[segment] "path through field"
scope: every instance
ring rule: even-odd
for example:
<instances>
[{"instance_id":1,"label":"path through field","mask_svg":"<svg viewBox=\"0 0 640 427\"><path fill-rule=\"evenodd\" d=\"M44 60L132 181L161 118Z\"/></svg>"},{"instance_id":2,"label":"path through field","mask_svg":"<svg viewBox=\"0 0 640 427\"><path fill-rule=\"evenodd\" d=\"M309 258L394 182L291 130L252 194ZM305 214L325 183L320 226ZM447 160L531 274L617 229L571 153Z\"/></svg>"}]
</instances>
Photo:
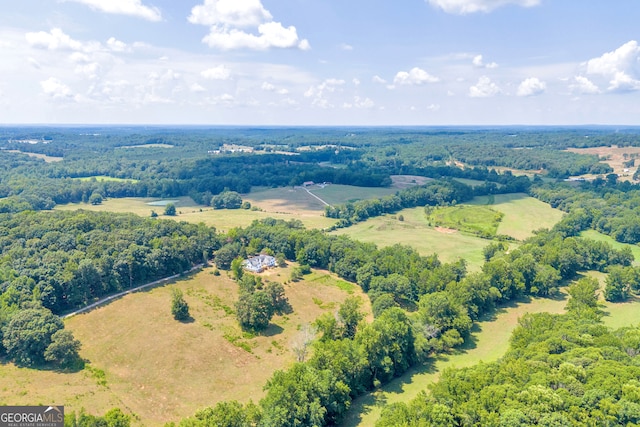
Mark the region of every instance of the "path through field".
<instances>
[{"instance_id":1,"label":"path through field","mask_svg":"<svg viewBox=\"0 0 640 427\"><path fill-rule=\"evenodd\" d=\"M195 271L203 267L204 264L198 264L187 271L164 278L133 288L102 298L91 304L74 311L61 316L63 319L71 317L78 314L84 313L100 306L107 302L121 297L130 293L134 292L168 282L177 278Z\"/></svg>"}]
</instances>

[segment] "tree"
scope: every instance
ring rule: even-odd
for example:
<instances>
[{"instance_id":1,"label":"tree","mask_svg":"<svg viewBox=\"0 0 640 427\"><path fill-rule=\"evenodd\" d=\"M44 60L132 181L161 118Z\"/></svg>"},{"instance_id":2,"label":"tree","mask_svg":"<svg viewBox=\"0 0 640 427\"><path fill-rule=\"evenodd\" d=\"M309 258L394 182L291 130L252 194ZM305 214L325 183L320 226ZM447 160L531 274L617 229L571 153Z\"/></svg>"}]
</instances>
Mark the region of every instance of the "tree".
<instances>
[{"instance_id":1,"label":"tree","mask_svg":"<svg viewBox=\"0 0 640 427\"><path fill-rule=\"evenodd\" d=\"M48 309L40 308L23 309L14 314L4 330L3 344L9 357L17 363L22 365L33 366L45 362L45 352L51 343L53 334L65 327L61 319L53 314Z\"/></svg>"},{"instance_id":2,"label":"tree","mask_svg":"<svg viewBox=\"0 0 640 427\"><path fill-rule=\"evenodd\" d=\"M585 315L591 317L595 316L598 317L600 313L598 302L598 297L597 293L600 286L597 279L590 277L584 277L568 287L568 292L571 297L568 301L566 308L568 312L576 314L580 316Z\"/></svg>"},{"instance_id":3,"label":"tree","mask_svg":"<svg viewBox=\"0 0 640 427\"><path fill-rule=\"evenodd\" d=\"M164 215L169 216L176 216L176 208L174 204L172 203L168 203L165 208L164 213Z\"/></svg>"},{"instance_id":4,"label":"tree","mask_svg":"<svg viewBox=\"0 0 640 427\"><path fill-rule=\"evenodd\" d=\"M250 330L259 331L266 329L274 313L273 305L271 297L264 291L256 291L252 293L241 293L240 297L236 305L236 316L242 328Z\"/></svg>"},{"instance_id":5,"label":"tree","mask_svg":"<svg viewBox=\"0 0 640 427\"><path fill-rule=\"evenodd\" d=\"M184 321L187 321L190 317L188 304L184 299L182 291L179 289L174 287L172 290L172 299L171 312L175 320Z\"/></svg>"},{"instance_id":6,"label":"tree","mask_svg":"<svg viewBox=\"0 0 640 427\"><path fill-rule=\"evenodd\" d=\"M357 297L347 297L339 309L338 314L339 318L342 322L343 330L342 336L345 338L353 339L355 336L358 324L366 316L360 310L363 301Z\"/></svg>"},{"instance_id":7,"label":"tree","mask_svg":"<svg viewBox=\"0 0 640 427\"><path fill-rule=\"evenodd\" d=\"M89 200L88 200L91 205L97 205L102 204L103 200L103 196L100 192L96 191L94 191L89 198Z\"/></svg>"},{"instance_id":8,"label":"tree","mask_svg":"<svg viewBox=\"0 0 640 427\"><path fill-rule=\"evenodd\" d=\"M308 353L309 349L311 345L315 339L317 333L317 329L313 326L307 323L302 326L299 331L293 339L291 343L291 348L293 352L296 357L296 362L304 362Z\"/></svg>"},{"instance_id":9,"label":"tree","mask_svg":"<svg viewBox=\"0 0 640 427\"><path fill-rule=\"evenodd\" d=\"M243 265L244 259L240 257L236 257L231 263L231 271L235 280L240 280L243 276Z\"/></svg>"},{"instance_id":10,"label":"tree","mask_svg":"<svg viewBox=\"0 0 640 427\"><path fill-rule=\"evenodd\" d=\"M64 367L70 366L79 360L79 356L78 352L81 346L80 341L76 340L71 332L66 330L60 329L51 336L51 343L46 349L44 355L45 360L56 363Z\"/></svg>"}]
</instances>

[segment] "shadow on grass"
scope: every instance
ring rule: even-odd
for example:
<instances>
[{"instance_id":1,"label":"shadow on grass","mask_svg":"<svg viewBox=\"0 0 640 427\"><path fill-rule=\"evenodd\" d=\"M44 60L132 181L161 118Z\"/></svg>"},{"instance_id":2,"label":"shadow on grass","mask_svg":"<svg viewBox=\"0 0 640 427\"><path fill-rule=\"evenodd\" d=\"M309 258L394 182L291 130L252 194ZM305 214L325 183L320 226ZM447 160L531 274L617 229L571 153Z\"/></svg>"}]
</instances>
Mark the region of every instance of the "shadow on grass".
<instances>
[{"instance_id":1,"label":"shadow on grass","mask_svg":"<svg viewBox=\"0 0 640 427\"><path fill-rule=\"evenodd\" d=\"M90 361L79 357L75 360L67 364L62 366L58 364L52 363L25 364L16 362L5 356L0 358L0 365L5 366L13 364L16 367L24 369L24 368L39 371L46 371L64 374L70 374L79 372L85 369L85 365Z\"/></svg>"},{"instance_id":2,"label":"shadow on grass","mask_svg":"<svg viewBox=\"0 0 640 427\"><path fill-rule=\"evenodd\" d=\"M278 335L284 332L284 329L280 326L276 324L270 323L268 327L264 330L260 332L259 331L259 335L267 337L270 337Z\"/></svg>"}]
</instances>

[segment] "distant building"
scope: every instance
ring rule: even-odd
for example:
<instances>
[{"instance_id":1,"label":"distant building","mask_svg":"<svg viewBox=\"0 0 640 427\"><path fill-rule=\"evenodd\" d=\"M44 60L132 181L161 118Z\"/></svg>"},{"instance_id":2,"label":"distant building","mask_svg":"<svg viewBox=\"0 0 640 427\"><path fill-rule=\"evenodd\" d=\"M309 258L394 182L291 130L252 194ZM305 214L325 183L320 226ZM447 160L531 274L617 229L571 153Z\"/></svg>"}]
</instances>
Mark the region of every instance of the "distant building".
<instances>
[{"instance_id":1,"label":"distant building","mask_svg":"<svg viewBox=\"0 0 640 427\"><path fill-rule=\"evenodd\" d=\"M261 254L260 255L248 258L243 263L243 267L247 270L255 273L259 273L265 270L276 266L276 261L275 257L269 255Z\"/></svg>"},{"instance_id":2,"label":"distant building","mask_svg":"<svg viewBox=\"0 0 640 427\"><path fill-rule=\"evenodd\" d=\"M314 185L314 182L312 181L307 181L302 183L303 187L308 187Z\"/></svg>"}]
</instances>

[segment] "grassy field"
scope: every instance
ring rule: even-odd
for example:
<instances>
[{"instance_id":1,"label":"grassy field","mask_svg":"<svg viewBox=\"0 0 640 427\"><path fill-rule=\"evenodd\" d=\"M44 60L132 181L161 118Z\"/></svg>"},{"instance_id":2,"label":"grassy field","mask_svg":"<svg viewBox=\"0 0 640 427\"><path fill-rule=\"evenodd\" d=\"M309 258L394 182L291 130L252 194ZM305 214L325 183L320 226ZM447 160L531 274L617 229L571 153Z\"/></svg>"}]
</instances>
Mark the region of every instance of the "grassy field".
<instances>
[{"instance_id":1,"label":"grassy field","mask_svg":"<svg viewBox=\"0 0 640 427\"><path fill-rule=\"evenodd\" d=\"M598 241L602 241L610 244L614 248L619 250L625 248L630 248L634 257L633 265L640 265L640 246L636 245L617 242L616 240L609 236L594 230L586 230L581 233L581 236L594 240Z\"/></svg>"},{"instance_id":2,"label":"grassy field","mask_svg":"<svg viewBox=\"0 0 640 427\"><path fill-rule=\"evenodd\" d=\"M536 199L521 193L476 197L473 201L467 204L476 205L486 205L505 214L498 228L497 233L511 236L519 240L525 239L533 235L533 230L544 228L550 228L560 221L564 214L562 211L552 208L547 204Z\"/></svg>"},{"instance_id":3,"label":"grassy field","mask_svg":"<svg viewBox=\"0 0 640 427\"><path fill-rule=\"evenodd\" d=\"M309 187L310 191L331 205L337 205L360 200L376 198L394 194L399 190L396 188L374 187L361 187L342 185L331 184L323 187L315 186Z\"/></svg>"},{"instance_id":4,"label":"grassy field","mask_svg":"<svg viewBox=\"0 0 640 427\"><path fill-rule=\"evenodd\" d=\"M262 388L274 370L284 368L293 362L290 345L301 325L313 321L324 312L332 311L349 295L361 296L365 304L364 309L370 314L370 306L358 287L338 279L324 271L315 271L299 282L284 285L293 313L275 317L264 335L254 337L241 331L234 318L234 303L237 298L237 284L223 274L216 277L209 268L173 284L129 295L88 313L71 317L65 321L66 325L83 344L80 354L90 362L88 369L74 373L20 369L11 364L0 365L0 404L51 403L64 404L68 412L85 408L91 413L102 414L115 405L136 416L135 425L160 425L192 415L197 410L223 400L258 401L263 394ZM170 313L172 286L182 289L194 320L186 323L175 322ZM291 267L262 273L271 280L283 282L289 277Z\"/></svg>"},{"instance_id":5,"label":"grassy field","mask_svg":"<svg viewBox=\"0 0 640 427\"><path fill-rule=\"evenodd\" d=\"M6 152L15 153L19 153L26 154L27 156L41 159L48 163L58 162L63 160L63 157L58 157L48 156L44 154L36 153L25 152L18 150L6 150Z\"/></svg>"},{"instance_id":6,"label":"grassy field","mask_svg":"<svg viewBox=\"0 0 640 427\"><path fill-rule=\"evenodd\" d=\"M430 223L436 226L449 228L477 235L486 236L495 236L503 214L486 206L476 205L457 205L448 207L439 207L432 210L429 216Z\"/></svg>"},{"instance_id":7,"label":"grassy field","mask_svg":"<svg viewBox=\"0 0 640 427\"><path fill-rule=\"evenodd\" d=\"M93 211L122 212L129 212L148 217L154 211L159 214L161 218L170 218L180 221L185 221L193 223L204 223L210 226L214 226L218 231L227 231L234 227L246 227L254 221L269 217L286 220L299 219L307 228L325 228L334 224L335 220L322 216L319 211L307 211L285 212L284 210L276 212L272 211L255 211L239 209L233 210L217 210L195 204L189 197L182 197L175 203L177 212L176 217L166 217L161 214L165 211L163 206L155 206L148 204L159 200L148 198L131 198L111 199L105 200L101 205L93 205L85 203L79 203L55 206L55 210L74 210L81 209Z\"/></svg>"},{"instance_id":8,"label":"grassy field","mask_svg":"<svg viewBox=\"0 0 640 427\"><path fill-rule=\"evenodd\" d=\"M372 218L347 228L339 229L332 233L347 235L353 239L376 244L380 246L389 246L399 243L413 247L422 255L437 253L440 259L445 262L451 262L463 258L468 261L470 270L478 271L483 261L482 249L491 241L451 230L438 230L429 226L427 218L423 207L402 210L395 215L388 215ZM404 217L404 221L398 221L399 214Z\"/></svg>"},{"instance_id":9,"label":"grassy field","mask_svg":"<svg viewBox=\"0 0 640 427\"><path fill-rule=\"evenodd\" d=\"M533 299L512 304L501 308L475 325L472 334L472 339L461 349L449 355L439 357L431 363L410 370L405 374L373 393L361 397L355 400L343 423L343 427L364 426L373 426L378 418L384 405L396 402L408 402L415 397L430 384L437 381L443 369L467 367L478 363L495 361L505 353L508 348L510 335L517 325L518 319L526 313L548 312L557 313L563 312L567 301L563 298L556 299Z\"/></svg>"}]
</instances>

